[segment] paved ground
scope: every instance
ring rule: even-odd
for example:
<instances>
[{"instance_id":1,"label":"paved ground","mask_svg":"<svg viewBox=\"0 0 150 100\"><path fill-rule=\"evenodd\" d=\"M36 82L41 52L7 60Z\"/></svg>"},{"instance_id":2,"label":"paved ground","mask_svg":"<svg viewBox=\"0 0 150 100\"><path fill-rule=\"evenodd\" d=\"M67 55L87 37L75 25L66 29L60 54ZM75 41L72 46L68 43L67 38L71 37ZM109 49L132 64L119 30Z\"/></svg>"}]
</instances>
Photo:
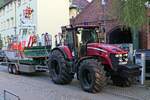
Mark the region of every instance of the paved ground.
<instances>
[{"instance_id":1,"label":"paved ground","mask_svg":"<svg viewBox=\"0 0 150 100\"><path fill-rule=\"evenodd\" d=\"M93 94L87 93L81 90L79 82L77 80L73 80L73 81L71 84L62 86L63 85L56 85L52 83L47 73L41 73L29 75L22 75L18 76L9 74L7 72L7 68L3 66L0 66L0 90L8 90L9 91L16 94L16 95L20 96L21 100L150 100L150 91L148 88L138 87L140 86L135 86L128 88L120 88L113 86L107 86L102 92L97 94ZM17 99L13 99L11 100L15 100ZM1 91L2 94L3 91Z\"/></svg>"}]
</instances>

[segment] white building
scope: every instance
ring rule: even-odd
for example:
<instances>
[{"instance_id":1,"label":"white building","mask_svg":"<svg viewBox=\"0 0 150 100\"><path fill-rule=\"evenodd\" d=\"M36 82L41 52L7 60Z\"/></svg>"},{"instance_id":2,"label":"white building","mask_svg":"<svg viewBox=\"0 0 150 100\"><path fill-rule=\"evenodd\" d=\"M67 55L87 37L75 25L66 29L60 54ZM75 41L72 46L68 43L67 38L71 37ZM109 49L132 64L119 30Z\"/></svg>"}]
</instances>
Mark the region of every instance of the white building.
<instances>
[{"instance_id":1,"label":"white building","mask_svg":"<svg viewBox=\"0 0 150 100\"><path fill-rule=\"evenodd\" d=\"M11 35L15 34L15 3L13 2L11 2L9 3L5 6L2 6L0 9L0 33L3 40L3 43L5 44L10 41L7 41L7 37L8 39Z\"/></svg>"},{"instance_id":2,"label":"white building","mask_svg":"<svg viewBox=\"0 0 150 100\"><path fill-rule=\"evenodd\" d=\"M0 33L4 44L7 45L10 40L8 39L11 37L18 36L19 38L19 40L26 39L27 39L27 36L34 33L39 34L41 34L47 32L53 35L53 36L59 32L61 32L61 26L68 25L69 23L69 0L27 0L3 0L9 2L4 2L4 5L0 7Z\"/></svg>"}]
</instances>

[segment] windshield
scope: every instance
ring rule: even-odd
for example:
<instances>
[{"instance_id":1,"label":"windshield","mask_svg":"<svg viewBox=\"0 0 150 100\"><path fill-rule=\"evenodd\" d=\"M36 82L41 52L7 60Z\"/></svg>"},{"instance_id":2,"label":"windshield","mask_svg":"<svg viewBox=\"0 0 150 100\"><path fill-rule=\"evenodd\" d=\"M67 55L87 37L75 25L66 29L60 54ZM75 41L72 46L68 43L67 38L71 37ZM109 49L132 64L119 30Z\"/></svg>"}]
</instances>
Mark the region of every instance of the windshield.
<instances>
[{"instance_id":1,"label":"windshield","mask_svg":"<svg viewBox=\"0 0 150 100\"><path fill-rule=\"evenodd\" d=\"M82 36L81 37L83 43L93 43L98 41L98 38L97 33L95 29L83 29L81 32Z\"/></svg>"}]
</instances>

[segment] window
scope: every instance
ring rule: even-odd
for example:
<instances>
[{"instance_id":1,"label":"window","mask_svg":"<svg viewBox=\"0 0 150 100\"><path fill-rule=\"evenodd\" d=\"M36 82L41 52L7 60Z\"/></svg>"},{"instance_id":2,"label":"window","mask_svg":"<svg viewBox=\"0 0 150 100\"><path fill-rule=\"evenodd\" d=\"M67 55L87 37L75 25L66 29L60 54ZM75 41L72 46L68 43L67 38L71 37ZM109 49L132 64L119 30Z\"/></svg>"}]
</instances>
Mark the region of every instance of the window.
<instances>
[{"instance_id":1,"label":"window","mask_svg":"<svg viewBox=\"0 0 150 100\"><path fill-rule=\"evenodd\" d=\"M2 17L5 13L5 10L6 9L2 8Z\"/></svg>"},{"instance_id":2,"label":"window","mask_svg":"<svg viewBox=\"0 0 150 100\"><path fill-rule=\"evenodd\" d=\"M74 44L73 38L73 34L72 31L68 31L68 33L66 35L66 41L65 42L71 50L73 50Z\"/></svg>"},{"instance_id":3,"label":"window","mask_svg":"<svg viewBox=\"0 0 150 100\"><path fill-rule=\"evenodd\" d=\"M26 37L27 33L27 29L25 29L27 28L23 29L23 31L22 35L25 35Z\"/></svg>"},{"instance_id":4,"label":"window","mask_svg":"<svg viewBox=\"0 0 150 100\"><path fill-rule=\"evenodd\" d=\"M23 5L27 3L27 0L22 0L22 3Z\"/></svg>"},{"instance_id":5,"label":"window","mask_svg":"<svg viewBox=\"0 0 150 100\"><path fill-rule=\"evenodd\" d=\"M19 8L21 4L21 0L17 0L17 5Z\"/></svg>"},{"instance_id":6,"label":"window","mask_svg":"<svg viewBox=\"0 0 150 100\"><path fill-rule=\"evenodd\" d=\"M11 5L9 7L11 11L13 7L13 5L12 1L9 5Z\"/></svg>"},{"instance_id":7,"label":"window","mask_svg":"<svg viewBox=\"0 0 150 100\"><path fill-rule=\"evenodd\" d=\"M1 11L1 16L5 15L4 14L4 8L2 8Z\"/></svg>"},{"instance_id":8,"label":"window","mask_svg":"<svg viewBox=\"0 0 150 100\"><path fill-rule=\"evenodd\" d=\"M0 16L2 16L2 9L0 9Z\"/></svg>"},{"instance_id":9,"label":"window","mask_svg":"<svg viewBox=\"0 0 150 100\"><path fill-rule=\"evenodd\" d=\"M4 20L3 25L3 29L7 28L6 27L6 22Z\"/></svg>"},{"instance_id":10,"label":"window","mask_svg":"<svg viewBox=\"0 0 150 100\"><path fill-rule=\"evenodd\" d=\"M9 28L10 26L10 22L8 18L7 20L6 27Z\"/></svg>"},{"instance_id":11,"label":"window","mask_svg":"<svg viewBox=\"0 0 150 100\"><path fill-rule=\"evenodd\" d=\"M4 15L7 10L6 5L4 8Z\"/></svg>"},{"instance_id":12,"label":"window","mask_svg":"<svg viewBox=\"0 0 150 100\"><path fill-rule=\"evenodd\" d=\"M93 43L97 41L98 41L98 37L96 31L93 29L85 29L83 30L82 31L82 41L84 44L87 43Z\"/></svg>"},{"instance_id":13,"label":"window","mask_svg":"<svg viewBox=\"0 0 150 100\"><path fill-rule=\"evenodd\" d=\"M11 17L11 26L14 27L14 19L15 18Z\"/></svg>"},{"instance_id":14,"label":"window","mask_svg":"<svg viewBox=\"0 0 150 100\"><path fill-rule=\"evenodd\" d=\"M0 23L0 31L2 27L2 23Z\"/></svg>"},{"instance_id":15,"label":"window","mask_svg":"<svg viewBox=\"0 0 150 100\"><path fill-rule=\"evenodd\" d=\"M3 30L3 22L1 22L1 30Z\"/></svg>"},{"instance_id":16,"label":"window","mask_svg":"<svg viewBox=\"0 0 150 100\"><path fill-rule=\"evenodd\" d=\"M8 13L9 9L9 3L6 7L6 10Z\"/></svg>"}]
</instances>

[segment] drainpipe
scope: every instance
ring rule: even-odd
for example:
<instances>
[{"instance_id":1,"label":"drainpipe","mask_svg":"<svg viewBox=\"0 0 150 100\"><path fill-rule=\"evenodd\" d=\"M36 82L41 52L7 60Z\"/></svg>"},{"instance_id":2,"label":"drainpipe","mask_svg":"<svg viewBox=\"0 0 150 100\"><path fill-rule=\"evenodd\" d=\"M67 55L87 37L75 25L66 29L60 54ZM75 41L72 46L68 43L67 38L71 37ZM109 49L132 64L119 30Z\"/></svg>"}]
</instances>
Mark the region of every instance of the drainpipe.
<instances>
[{"instance_id":1,"label":"drainpipe","mask_svg":"<svg viewBox=\"0 0 150 100\"><path fill-rule=\"evenodd\" d=\"M16 6L17 8L16 4L16 0L14 0L15 6L15 28L14 26L15 30L15 36L17 36L17 20L16 9L17 9Z\"/></svg>"},{"instance_id":2,"label":"drainpipe","mask_svg":"<svg viewBox=\"0 0 150 100\"><path fill-rule=\"evenodd\" d=\"M131 29L133 42L133 48L134 50L139 49L139 33L138 29L140 28L136 27L132 27Z\"/></svg>"},{"instance_id":3,"label":"drainpipe","mask_svg":"<svg viewBox=\"0 0 150 100\"><path fill-rule=\"evenodd\" d=\"M147 23L146 27L147 25L147 30L146 28L147 32L146 30L147 40L146 39L147 43L147 44L146 48L149 49L150 49L150 27L149 22L150 24L149 18L150 16L148 16L147 21L148 19ZM150 8L149 7L149 9L150 9Z\"/></svg>"},{"instance_id":4,"label":"drainpipe","mask_svg":"<svg viewBox=\"0 0 150 100\"><path fill-rule=\"evenodd\" d=\"M102 31L104 35L104 41L106 44L106 8L105 10L106 5L106 1L105 0L101 0L101 4L103 12L103 20L102 18L103 23L102 27Z\"/></svg>"}]
</instances>

